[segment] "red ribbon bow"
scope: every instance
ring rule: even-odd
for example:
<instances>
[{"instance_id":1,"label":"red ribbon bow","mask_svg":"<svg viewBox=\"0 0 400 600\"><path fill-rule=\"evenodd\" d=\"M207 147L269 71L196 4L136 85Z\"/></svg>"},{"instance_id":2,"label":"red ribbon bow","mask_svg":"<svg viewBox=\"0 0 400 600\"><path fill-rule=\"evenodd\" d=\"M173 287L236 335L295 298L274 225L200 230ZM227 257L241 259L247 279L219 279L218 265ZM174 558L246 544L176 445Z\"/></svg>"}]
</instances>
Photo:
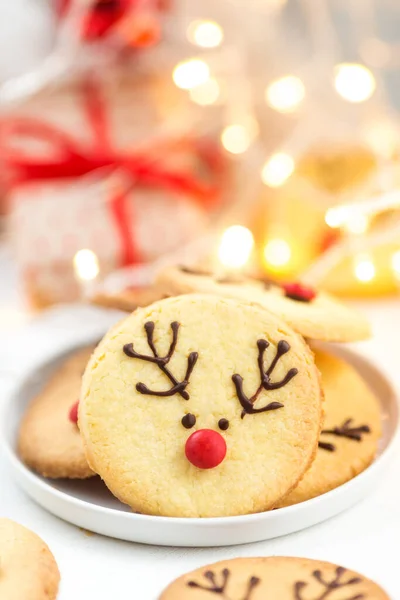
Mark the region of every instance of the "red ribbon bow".
<instances>
[{"instance_id":1,"label":"red ribbon bow","mask_svg":"<svg viewBox=\"0 0 400 600\"><path fill-rule=\"evenodd\" d=\"M83 40L89 42L101 40L114 32L125 19L127 24L121 28L121 33L126 30L128 44L137 47L145 47L153 44L158 41L160 34L159 13L166 9L165 0L92 0L85 8L80 26L80 33ZM68 15L75 0L57 0L56 9L58 14L61 19Z\"/></svg>"},{"instance_id":2,"label":"red ribbon bow","mask_svg":"<svg viewBox=\"0 0 400 600\"><path fill-rule=\"evenodd\" d=\"M137 185L157 187L177 193L184 194L186 198L208 209L218 203L220 197L218 179L222 169L221 155L214 144L205 144L191 138L159 142L156 148L152 147L147 150L126 153L115 150L110 139L106 111L98 87L93 81L87 80L83 86L83 96L86 115L94 138L94 143L88 147L82 145L76 140L53 126L33 118L16 118L3 120L0 124L0 157L10 173L12 186L39 180L49 180L80 177L103 167L122 168L131 178L133 187ZM127 216L127 189L113 199L110 205L118 228L121 245L121 264L125 266L139 261L139 252L135 247L134 238ZM182 150L191 153L195 152L204 162L208 168L211 176L210 181L202 180L193 173L174 170L163 165L160 158ZM12 147L12 141L21 136L44 142L51 147L53 155L51 159L40 160Z\"/></svg>"},{"instance_id":3,"label":"red ribbon bow","mask_svg":"<svg viewBox=\"0 0 400 600\"><path fill-rule=\"evenodd\" d=\"M134 3L132 0L94 0L91 6L88 7L82 27L82 35L85 40L90 41L101 38L106 35L109 31L124 15ZM61 18L67 14L72 4L73 0L57 0L57 12Z\"/></svg>"}]
</instances>

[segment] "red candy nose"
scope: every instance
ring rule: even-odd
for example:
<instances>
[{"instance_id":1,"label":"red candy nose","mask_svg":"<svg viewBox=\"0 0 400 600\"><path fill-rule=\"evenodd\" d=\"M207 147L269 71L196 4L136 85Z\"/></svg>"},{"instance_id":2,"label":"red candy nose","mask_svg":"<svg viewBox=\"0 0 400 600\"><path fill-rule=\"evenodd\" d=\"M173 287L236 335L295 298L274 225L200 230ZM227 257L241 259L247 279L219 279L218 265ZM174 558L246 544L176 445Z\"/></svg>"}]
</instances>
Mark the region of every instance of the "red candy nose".
<instances>
[{"instance_id":1,"label":"red candy nose","mask_svg":"<svg viewBox=\"0 0 400 600\"><path fill-rule=\"evenodd\" d=\"M69 418L72 423L77 424L78 420L78 413L79 401L77 401L71 408L69 412Z\"/></svg>"},{"instance_id":2,"label":"red candy nose","mask_svg":"<svg viewBox=\"0 0 400 600\"><path fill-rule=\"evenodd\" d=\"M185 453L188 460L195 466L201 469L208 469L216 467L224 460L227 451L225 439L216 431L208 429L201 429L196 431L187 439L185 447Z\"/></svg>"},{"instance_id":3,"label":"red candy nose","mask_svg":"<svg viewBox=\"0 0 400 600\"><path fill-rule=\"evenodd\" d=\"M316 292L313 288L304 285L300 283L295 282L293 283L287 283L282 286L286 296L291 299L304 302L311 302L316 296Z\"/></svg>"}]
</instances>

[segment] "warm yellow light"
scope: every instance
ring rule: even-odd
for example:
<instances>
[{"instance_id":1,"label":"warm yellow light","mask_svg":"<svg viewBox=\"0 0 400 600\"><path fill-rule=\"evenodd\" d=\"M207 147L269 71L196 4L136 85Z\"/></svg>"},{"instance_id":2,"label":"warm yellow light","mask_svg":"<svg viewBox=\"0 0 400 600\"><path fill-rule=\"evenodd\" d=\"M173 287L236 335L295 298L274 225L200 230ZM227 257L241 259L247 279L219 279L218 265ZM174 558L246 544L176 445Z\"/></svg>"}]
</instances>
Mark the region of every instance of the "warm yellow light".
<instances>
[{"instance_id":1,"label":"warm yellow light","mask_svg":"<svg viewBox=\"0 0 400 600\"><path fill-rule=\"evenodd\" d=\"M83 249L78 251L75 255L73 260L74 268L77 277L82 280L88 281L93 280L98 276L99 272L99 264L98 259L96 255L92 250L88 249Z\"/></svg>"},{"instance_id":2,"label":"warm yellow light","mask_svg":"<svg viewBox=\"0 0 400 600\"><path fill-rule=\"evenodd\" d=\"M286 240L276 238L278 239L272 239L268 241L264 249L264 257L266 262L270 265L274 267L281 267L287 264L290 260L292 252L290 246Z\"/></svg>"},{"instance_id":3,"label":"warm yellow light","mask_svg":"<svg viewBox=\"0 0 400 600\"><path fill-rule=\"evenodd\" d=\"M390 119L380 118L378 120L367 123L364 129L363 136L366 142L372 149L376 153L388 158L392 156L399 146L399 140L398 129L392 125L394 124Z\"/></svg>"},{"instance_id":4,"label":"warm yellow light","mask_svg":"<svg viewBox=\"0 0 400 600\"><path fill-rule=\"evenodd\" d=\"M344 63L336 66L335 71L335 78L334 83L336 90L340 96L346 100L355 103L362 102L370 98L374 92L376 87L376 81L371 71L364 66L359 64Z\"/></svg>"},{"instance_id":5,"label":"warm yellow light","mask_svg":"<svg viewBox=\"0 0 400 600\"><path fill-rule=\"evenodd\" d=\"M231 268L239 268L245 265L248 261L254 245L254 239L251 232L248 228L238 225L227 228L222 236L218 252L219 261L226 267Z\"/></svg>"},{"instance_id":6,"label":"warm yellow light","mask_svg":"<svg viewBox=\"0 0 400 600\"><path fill-rule=\"evenodd\" d=\"M359 258L355 260L354 268L354 272L355 276L359 281L363 283L367 283L373 280L376 273L376 269L374 264L370 258L366 256L366 257Z\"/></svg>"},{"instance_id":7,"label":"warm yellow light","mask_svg":"<svg viewBox=\"0 0 400 600\"><path fill-rule=\"evenodd\" d=\"M268 86L265 93L265 98L268 105L278 111L282 113L292 112L296 110L304 98L305 96L305 89L301 80L297 77L290 75L274 81Z\"/></svg>"},{"instance_id":8,"label":"warm yellow light","mask_svg":"<svg viewBox=\"0 0 400 600\"><path fill-rule=\"evenodd\" d=\"M325 221L328 226L332 228L337 228L343 225L349 218L348 210L343 207L333 207L328 209L325 215Z\"/></svg>"},{"instance_id":9,"label":"warm yellow light","mask_svg":"<svg viewBox=\"0 0 400 600\"><path fill-rule=\"evenodd\" d=\"M262 169L261 175L263 183L271 187L278 187L282 185L294 171L295 165L293 158L285 153L281 152L273 155L264 165Z\"/></svg>"},{"instance_id":10,"label":"warm yellow light","mask_svg":"<svg viewBox=\"0 0 400 600\"><path fill-rule=\"evenodd\" d=\"M226 150L234 154L239 154L243 153L248 149L257 133L258 129L257 123L253 119L249 119L245 124L233 124L226 127L221 134L221 140L222 144Z\"/></svg>"},{"instance_id":11,"label":"warm yellow light","mask_svg":"<svg viewBox=\"0 0 400 600\"><path fill-rule=\"evenodd\" d=\"M220 88L218 83L215 79L211 78L209 80L200 85L190 89L189 93L191 100L197 104L204 106L211 105L217 101L220 95Z\"/></svg>"},{"instance_id":12,"label":"warm yellow light","mask_svg":"<svg viewBox=\"0 0 400 600\"><path fill-rule=\"evenodd\" d=\"M369 220L366 215L359 213L361 214L356 214L351 216L346 223L345 227L349 233L360 235L367 231L369 224Z\"/></svg>"},{"instance_id":13,"label":"warm yellow light","mask_svg":"<svg viewBox=\"0 0 400 600\"><path fill-rule=\"evenodd\" d=\"M393 271L394 271L396 278L400 278L400 250L397 251L393 253L391 262Z\"/></svg>"},{"instance_id":14,"label":"warm yellow light","mask_svg":"<svg viewBox=\"0 0 400 600\"><path fill-rule=\"evenodd\" d=\"M369 226L369 217L346 206L339 206L328 209L325 215L325 221L329 227L334 228L344 227L349 233L356 234L362 234L366 232Z\"/></svg>"},{"instance_id":15,"label":"warm yellow light","mask_svg":"<svg viewBox=\"0 0 400 600\"><path fill-rule=\"evenodd\" d=\"M190 23L187 30L187 36L190 42L198 46L205 48L214 48L218 46L222 43L224 34L221 26L216 22L208 20L197 20Z\"/></svg>"},{"instance_id":16,"label":"warm yellow light","mask_svg":"<svg viewBox=\"0 0 400 600\"><path fill-rule=\"evenodd\" d=\"M191 59L180 63L174 68L173 75L174 82L180 89L190 89L205 83L209 78L209 67L203 60L197 59Z\"/></svg>"}]
</instances>

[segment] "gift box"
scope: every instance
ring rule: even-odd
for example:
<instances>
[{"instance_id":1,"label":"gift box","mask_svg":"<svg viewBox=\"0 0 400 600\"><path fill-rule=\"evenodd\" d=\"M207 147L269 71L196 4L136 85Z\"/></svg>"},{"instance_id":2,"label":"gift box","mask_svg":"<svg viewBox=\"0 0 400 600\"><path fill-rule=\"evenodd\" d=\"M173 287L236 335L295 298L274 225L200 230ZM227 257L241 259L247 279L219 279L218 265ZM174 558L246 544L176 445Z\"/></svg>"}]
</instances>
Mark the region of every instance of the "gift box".
<instances>
[{"instance_id":1,"label":"gift box","mask_svg":"<svg viewBox=\"0 0 400 600\"><path fill-rule=\"evenodd\" d=\"M38 116L45 108L33 101L22 117L7 117L0 124L0 147L8 176L12 238L20 271L31 302L39 308L55 302L74 300L87 293L88 282L105 276L116 268L150 262L173 251L202 234L214 213L222 208L221 194L224 165L217 146L210 140L200 139L193 135L161 135L145 136L146 110L129 119L129 101L124 93L117 109L111 101L113 90L105 94L97 82L88 80L78 85L48 112L45 120ZM90 250L92 263L88 273L83 272L77 261L82 250ZM80 112L74 104L75 94L79 94ZM153 121L152 131L158 131Z\"/></svg>"}]
</instances>

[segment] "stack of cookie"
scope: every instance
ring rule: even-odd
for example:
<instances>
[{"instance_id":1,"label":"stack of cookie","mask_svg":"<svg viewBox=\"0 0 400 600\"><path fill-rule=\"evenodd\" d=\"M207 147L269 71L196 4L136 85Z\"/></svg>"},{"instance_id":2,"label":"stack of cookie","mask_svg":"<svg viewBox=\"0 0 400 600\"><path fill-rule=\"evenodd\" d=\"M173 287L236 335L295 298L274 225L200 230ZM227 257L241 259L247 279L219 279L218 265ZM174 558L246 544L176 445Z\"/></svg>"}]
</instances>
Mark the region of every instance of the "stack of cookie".
<instances>
[{"instance_id":1,"label":"stack of cookie","mask_svg":"<svg viewBox=\"0 0 400 600\"><path fill-rule=\"evenodd\" d=\"M98 473L114 495L136 511L147 514L182 517L209 517L247 514L290 505L318 496L346 482L367 467L374 458L381 433L379 402L354 368L330 352L316 348L314 340L342 342L366 339L371 333L364 318L331 297L297 284L282 286L256 278L224 276L176 266L160 272L154 292L167 297L136 310L112 329L94 350L85 371L81 388L81 377L92 349L83 349L66 362L28 409L20 429L19 450L25 463L47 477L86 478ZM78 429L77 405L80 396Z\"/></svg>"},{"instance_id":2,"label":"stack of cookie","mask_svg":"<svg viewBox=\"0 0 400 600\"><path fill-rule=\"evenodd\" d=\"M157 277L157 287L160 293L172 295L201 292L256 303L282 319L301 335L313 353L316 366L320 374L324 400L324 418L315 459L298 484L287 496L278 503L277 507L287 506L313 498L341 485L363 471L374 459L381 434L381 419L379 403L366 383L354 367L335 355L334 348L330 351L328 342L352 342L367 339L371 334L369 323L364 317L332 296L298 283L280 285L268 279L250 277L241 275L227 276L198 269L177 266L166 268Z\"/></svg>"}]
</instances>

